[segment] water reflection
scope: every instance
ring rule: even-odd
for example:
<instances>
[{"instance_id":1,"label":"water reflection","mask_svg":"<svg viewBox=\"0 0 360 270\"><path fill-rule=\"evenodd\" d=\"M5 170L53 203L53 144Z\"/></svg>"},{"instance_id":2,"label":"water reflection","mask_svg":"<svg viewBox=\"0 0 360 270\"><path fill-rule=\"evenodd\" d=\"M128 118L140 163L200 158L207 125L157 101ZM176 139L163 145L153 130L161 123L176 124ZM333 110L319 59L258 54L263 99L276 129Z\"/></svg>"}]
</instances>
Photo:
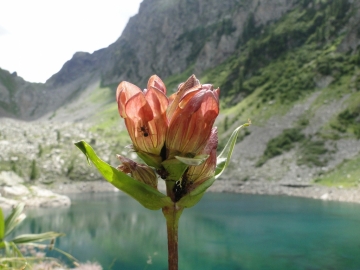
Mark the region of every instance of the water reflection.
<instances>
[{"instance_id":1,"label":"water reflection","mask_svg":"<svg viewBox=\"0 0 360 270\"><path fill-rule=\"evenodd\" d=\"M180 220L179 243L180 269L358 269L360 262L358 254L360 250L360 233L358 229L360 222L360 205L327 202L285 197L256 196L229 194L207 194L201 202L193 208L185 210ZM142 207L134 200L123 194L107 193L109 194L90 194L74 197L71 209L28 209L28 218L21 228L23 232L32 232L37 233L52 230L66 233L66 237L60 238L57 243L58 247L72 254L81 261L94 260L99 261L105 269L166 269L167 261L165 221L160 211L151 211ZM152 264L147 266L150 257Z\"/></svg>"}]
</instances>

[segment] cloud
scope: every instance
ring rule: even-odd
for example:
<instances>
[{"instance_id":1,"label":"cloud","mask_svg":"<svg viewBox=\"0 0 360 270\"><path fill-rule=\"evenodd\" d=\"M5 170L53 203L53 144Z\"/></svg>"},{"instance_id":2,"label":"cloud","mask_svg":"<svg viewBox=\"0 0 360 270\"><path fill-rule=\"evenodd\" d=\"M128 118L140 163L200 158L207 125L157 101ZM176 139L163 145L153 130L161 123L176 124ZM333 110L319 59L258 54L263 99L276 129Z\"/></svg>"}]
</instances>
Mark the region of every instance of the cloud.
<instances>
[{"instance_id":1,"label":"cloud","mask_svg":"<svg viewBox=\"0 0 360 270\"><path fill-rule=\"evenodd\" d=\"M1 3L0 14L0 67L11 72L15 71L26 80L33 82L45 82L50 76L59 71L65 62L72 58L73 54L78 51L85 51L91 53L96 50L107 47L118 39L130 17L137 13L141 0L91 0L51 0L12 0Z\"/></svg>"},{"instance_id":2,"label":"cloud","mask_svg":"<svg viewBox=\"0 0 360 270\"><path fill-rule=\"evenodd\" d=\"M0 36L5 35L10 33L4 28L0 25Z\"/></svg>"}]
</instances>

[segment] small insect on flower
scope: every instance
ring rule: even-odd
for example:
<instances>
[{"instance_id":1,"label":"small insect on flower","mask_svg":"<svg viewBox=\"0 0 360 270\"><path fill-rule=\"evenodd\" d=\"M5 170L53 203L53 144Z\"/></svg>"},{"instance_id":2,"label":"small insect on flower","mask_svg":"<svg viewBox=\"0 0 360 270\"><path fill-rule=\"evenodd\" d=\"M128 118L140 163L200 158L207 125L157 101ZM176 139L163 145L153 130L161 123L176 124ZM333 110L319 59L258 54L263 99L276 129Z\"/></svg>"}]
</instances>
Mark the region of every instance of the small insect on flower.
<instances>
[{"instance_id":1,"label":"small insect on flower","mask_svg":"<svg viewBox=\"0 0 360 270\"><path fill-rule=\"evenodd\" d=\"M145 126L140 126L139 128L139 132L140 132L142 133L144 137L148 137L149 135L149 129L148 127L144 125Z\"/></svg>"},{"instance_id":2,"label":"small insect on flower","mask_svg":"<svg viewBox=\"0 0 360 270\"><path fill-rule=\"evenodd\" d=\"M144 136L145 137L149 136L149 129L145 126L141 126L140 129L141 133L142 132Z\"/></svg>"}]
</instances>

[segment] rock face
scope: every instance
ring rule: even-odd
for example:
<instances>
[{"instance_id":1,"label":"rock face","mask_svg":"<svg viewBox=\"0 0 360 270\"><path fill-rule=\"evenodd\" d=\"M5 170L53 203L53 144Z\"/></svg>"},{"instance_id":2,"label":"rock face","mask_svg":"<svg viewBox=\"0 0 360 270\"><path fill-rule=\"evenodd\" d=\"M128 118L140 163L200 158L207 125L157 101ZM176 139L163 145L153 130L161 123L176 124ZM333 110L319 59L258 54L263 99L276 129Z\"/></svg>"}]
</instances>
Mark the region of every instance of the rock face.
<instances>
[{"instance_id":1,"label":"rock face","mask_svg":"<svg viewBox=\"0 0 360 270\"><path fill-rule=\"evenodd\" d=\"M10 208L15 206L22 201L28 207L51 207L70 206L71 202L68 196L60 195L54 193L50 191L39 187L33 186L26 187L23 179L13 172L2 171L0 174L0 208Z\"/></svg>"},{"instance_id":2,"label":"rock face","mask_svg":"<svg viewBox=\"0 0 360 270\"><path fill-rule=\"evenodd\" d=\"M157 74L164 78L184 72L195 73L199 76L203 71L215 67L234 54L240 46L246 42L249 34L262 26L270 24L296 8L310 2L293 0L270 0L266 1L256 0L229 0L224 2L215 0L144 0L141 4L138 14L132 17L118 40L106 48L90 53L78 52L68 61L64 65L60 71L52 76L45 84L32 84L26 82L16 75L0 69L0 116L8 116L28 120L35 119L68 103L90 84L100 80L102 85L113 85L125 80L141 85L145 84L150 75ZM356 48L360 43L359 34L357 30L360 23L360 10L358 1L351 2L353 12L348 23L344 28L346 35L339 49L345 51Z\"/></svg>"},{"instance_id":3,"label":"rock face","mask_svg":"<svg viewBox=\"0 0 360 270\"><path fill-rule=\"evenodd\" d=\"M241 41L244 30L249 17L253 17L256 25L261 25L280 18L282 14L293 8L296 1L289 0L251 1L247 0L240 3L236 0L232 0L224 2L214 0L208 1L198 1L178 0L174 1L164 0L149 1L145 0L141 5L138 14L131 18L122 35L116 42L104 50L105 69L103 73L104 84L117 83L122 80L145 83L148 77L155 73L164 78L184 71L190 66L194 66L193 71L198 74L221 63L234 52Z\"/></svg>"},{"instance_id":4,"label":"rock face","mask_svg":"<svg viewBox=\"0 0 360 270\"><path fill-rule=\"evenodd\" d=\"M213 0L209 1L169 0L144 0L141 5L138 14L131 18L121 37L107 48L99 50L91 54L84 52L76 52L72 59L66 62L60 71L47 80L46 84L35 84L26 82L20 77L0 69L0 117L4 116L30 120L38 118L50 111L54 111L70 101L94 81L101 79L103 84L108 85L124 80L145 84L149 76L155 73L163 78L185 71L189 66L193 67L191 71L199 74L206 69L216 66L232 54L242 41L242 35L249 19L253 17L255 25L262 25L278 19L286 12L294 7L296 0L271 0L267 1L253 0L247 0L240 2L236 0L231 0L224 2Z\"/></svg>"}]
</instances>

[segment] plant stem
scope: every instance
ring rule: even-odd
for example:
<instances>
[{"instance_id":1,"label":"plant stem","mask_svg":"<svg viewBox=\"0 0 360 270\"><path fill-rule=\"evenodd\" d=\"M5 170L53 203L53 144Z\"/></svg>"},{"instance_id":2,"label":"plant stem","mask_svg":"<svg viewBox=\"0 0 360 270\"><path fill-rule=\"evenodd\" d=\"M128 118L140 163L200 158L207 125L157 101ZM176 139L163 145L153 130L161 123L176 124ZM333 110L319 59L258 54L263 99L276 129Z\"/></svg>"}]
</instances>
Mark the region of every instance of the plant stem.
<instances>
[{"instance_id":1,"label":"plant stem","mask_svg":"<svg viewBox=\"0 0 360 270\"><path fill-rule=\"evenodd\" d=\"M164 207L163 209L163 213L166 219L167 226L168 248L168 269L171 270L178 270L178 225L179 219L183 209L181 208L177 209L175 202L172 207Z\"/></svg>"},{"instance_id":2,"label":"plant stem","mask_svg":"<svg viewBox=\"0 0 360 270\"><path fill-rule=\"evenodd\" d=\"M178 270L178 227L179 219L183 210L183 208L179 208L175 202L173 205L168 207L164 207L162 210L164 215L166 219L167 227L168 249L168 269L171 270Z\"/></svg>"}]
</instances>

